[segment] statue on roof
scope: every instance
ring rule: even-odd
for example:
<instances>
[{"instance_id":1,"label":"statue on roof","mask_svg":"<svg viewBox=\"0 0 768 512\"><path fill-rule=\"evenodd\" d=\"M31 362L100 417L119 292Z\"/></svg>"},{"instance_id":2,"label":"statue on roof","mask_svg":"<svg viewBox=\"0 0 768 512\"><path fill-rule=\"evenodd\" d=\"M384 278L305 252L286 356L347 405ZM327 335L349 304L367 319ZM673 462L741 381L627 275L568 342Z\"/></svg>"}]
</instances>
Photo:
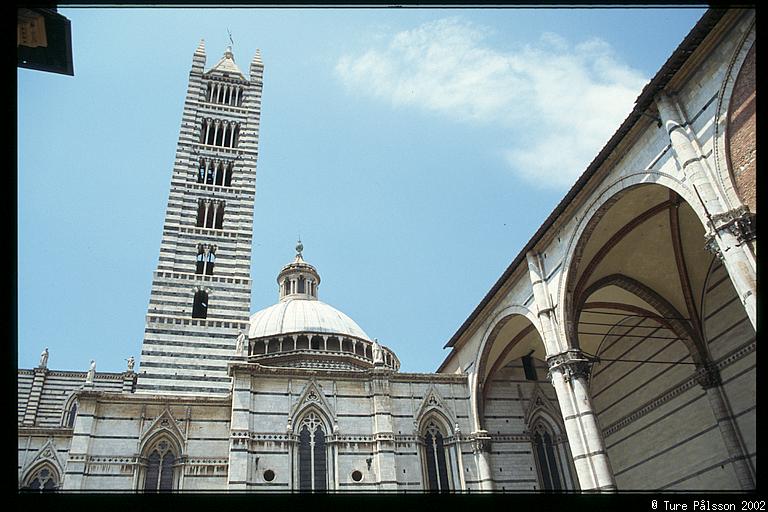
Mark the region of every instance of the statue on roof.
<instances>
[{"instance_id":1,"label":"statue on roof","mask_svg":"<svg viewBox=\"0 0 768 512\"><path fill-rule=\"evenodd\" d=\"M48 347L46 347L43 351L40 356L39 367L42 368L46 368L47 366L48 359L49 355Z\"/></svg>"},{"instance_id":2,"label":"statue on roof","mask_svg":"<svg viewBox=\"0 0 768 512\"><path fill-rule=\"evenodd\" d=\"M236 354L242 356L247 356L246 348L247 344L247 337L244 332L240 330L237 338L236 345Z\"/></svg>"},{"instance_id":3,"label":"statue on roof","mask_svg":"<svg viewBox=\"0 0 768 512\"><path fill-rule=\"evenodd\" d=\"M374 365L382 364L384 363L383 356L383 350L381 346L376 338L374 338L372 348L372 352Z\"/></svg>"},{"instance_id":4,"label":"statue on roof","mask_svg":"<svg viewBox=\"0 0 768 512\"><path fill-rule=\"evenodd\" d=\"M127 371L129 372L133 372L134 368L135 360L133 356L130 356L127 360Z\"/></svg>"},{"instance_id":5,"label":"statue on roof","mask_svg":"<svg viewBox=\"0 0 768 512\"><path fill-rule=\"evenodd\" d=\"M95 375L96 368L96 364L95 360L91 360L89 369L87 373L86 379L86 383L91 384L93 383Z\"/></svg>"}]
</instances>

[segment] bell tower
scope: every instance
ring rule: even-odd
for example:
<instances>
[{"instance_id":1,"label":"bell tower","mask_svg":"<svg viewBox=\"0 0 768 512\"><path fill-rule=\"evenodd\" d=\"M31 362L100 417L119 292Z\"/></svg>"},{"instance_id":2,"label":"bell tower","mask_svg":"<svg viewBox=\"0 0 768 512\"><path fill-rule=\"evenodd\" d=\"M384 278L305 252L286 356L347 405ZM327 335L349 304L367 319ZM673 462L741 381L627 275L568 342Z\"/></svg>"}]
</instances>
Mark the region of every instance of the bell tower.
<instances>
[{"instance_id":1,"label":"bell tower","mask_svg":"<svg viewBox=\"0 0 768 512\"><path fill-rule=\"evenodd\" d=\"M252 59L248 78L237 66L230 46L219 61L207 71L205 47L202 40L194 53L174 164L157 269L154 273L142 349L137 392L171 394L221 395L229 392L231 378L227 376L227 363L234 358L238 333L248 333L251 287L250 267L263 67L258 49Z\"/></svg>"}]
</instances>

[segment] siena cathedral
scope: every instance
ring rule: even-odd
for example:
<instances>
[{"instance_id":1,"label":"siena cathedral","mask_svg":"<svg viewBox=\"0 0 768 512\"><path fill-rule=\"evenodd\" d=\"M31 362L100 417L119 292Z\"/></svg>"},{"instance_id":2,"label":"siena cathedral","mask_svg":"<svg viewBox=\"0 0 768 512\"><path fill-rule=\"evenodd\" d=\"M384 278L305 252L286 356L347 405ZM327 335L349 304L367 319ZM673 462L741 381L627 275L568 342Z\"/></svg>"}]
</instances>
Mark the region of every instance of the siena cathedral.
<instances>
[{"instance_id":1,"label":"siena cathedral","mask_svg":"<svg viewBox=\"0 0 768 512\"><path fill-rule=\"evenodd\" d=\"M236 64L230 47L210 68L202 41L193 54L157 268L154 272L138 373L131 358L123 373L68 371L48 368L47 348L36 368L18 370L18 489L26 491L258 491L285 492L484 491L750 490L756 488L756 163L755 11L746 9L709 9L639 95L630 114L445 346L451 350L435 373L401 373L397 354L371 337L350 317L321 300L321 271L304 259L302 244L277 275L278 303L250 314L252 229L264 65L257 50L246 75Z\"/></svg>"}]
</instances>

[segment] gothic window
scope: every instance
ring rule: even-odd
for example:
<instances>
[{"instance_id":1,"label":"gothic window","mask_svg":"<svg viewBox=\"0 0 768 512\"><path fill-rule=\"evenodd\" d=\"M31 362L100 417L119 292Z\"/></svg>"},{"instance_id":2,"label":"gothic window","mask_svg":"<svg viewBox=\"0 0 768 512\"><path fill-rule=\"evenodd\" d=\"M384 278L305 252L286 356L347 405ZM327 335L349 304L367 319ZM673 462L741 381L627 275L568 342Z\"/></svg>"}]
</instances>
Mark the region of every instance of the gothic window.
<instances>
[{"instance_id":1,"label":"gothic window","mask_svg":"<svg viewBox=\"0 0 768 512\"><path fill-rule=\"evenodd\" d=\"M66 426L69 428L73 428L77 413L77 403L75 400L72 404L67 414Z\"/></svg>"},{"instance_id":2,"label":"gothic window","mask_svg":"<svg viewBox=\"0 0 768 512\"><path fill-rule=\"evenodd\" d=\"M424 430L424 439L425 451L424 456L426 464L427 489L433 491L445 491L449 490L448 468L446 461L446 449L444 443L444 436L439 426L434 420L430 420L427 424Z\"/></svg>"},{"instance_id":3,"label":"gothic window","mask_svg":"<svg viewBox=\"0 0 768 512\"><path fill-rule=\"evenodd\" d=\"M543 490L558 490L563 489L560 477L560 471L558 466L552 434L549 431L542 423L538 423L534 429L533 443L536 462L540 478L540 483Z\"/></svg>"},{"instance_id":4,"label":"gothic window","mask_svg":"<svg viewBox=\"0 0 768 512\"><path fill-rule=\"evenodd\" d=\"M326 445L324 428L319 416L315 412L311 412L301 421L299 431L298 462L298 478L300 491L325 491L327 487Z\"/></svg>"},{"instance_id":5,"label":"gothic window","mask_svg":"<svg viewBox=\"0 0 768 512\"><path fill-rule=\"evenodd\" d=\"M205 244L200 244L198 247L198 252L196 262L196 274L207 275L213 275L213 271L216 259L215 255L216 247Z\"/></svg>"},{"instance_id":6,"label":"gothic window","mask_svg":"<svg viewBox=\"0 0 768 512\"><path fill-rule=\"evenodd\" d=\"M194 298L192 313L192 318L207 318L208 300L208 296L207 292L200 290L195 293Z\"/></svg>"},{"instance_id":7,"label":"gothic window","mask_svg":"<svg viewBox=\"0 0 768 512\"><path fill-rule=\"evenodd\" d=\"M169 491L173 489L175 480L174 475L174 471L177 460L176 456L171 448L171 445L165 438L155 445L147 458L147 463L143 488L145 492Z\"/></svg>"},{"instance_id":8,"label":"gothic window","mask_svg":"<svg viewBox=\"0 0 768 512\"><path fill-rule=\"evenodd\" d=\"M22 491L43 492L55 492L59 486L59 479L57 473L50 464L45 463L29 474L25 483L21 489Z\"/></svg>"}]
</instances>

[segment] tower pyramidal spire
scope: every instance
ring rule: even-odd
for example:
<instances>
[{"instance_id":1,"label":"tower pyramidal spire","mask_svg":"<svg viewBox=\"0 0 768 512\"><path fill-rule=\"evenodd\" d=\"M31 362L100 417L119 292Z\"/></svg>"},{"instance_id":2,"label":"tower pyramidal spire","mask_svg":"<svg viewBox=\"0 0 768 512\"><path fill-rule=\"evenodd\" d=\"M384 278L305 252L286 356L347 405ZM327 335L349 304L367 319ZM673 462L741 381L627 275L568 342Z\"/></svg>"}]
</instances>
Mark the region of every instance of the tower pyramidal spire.
<instances>
[{"instance_id":1,"label":"tower pyramidal spire","mask_svg":"<svg viewBox=\"0 0 768 512\"><path fill-rule=\"evenodd\" d=\"M206 72L205 67L205 42L201 39L194 53L171 181L171 188L163 231L158 267L153 279L141 356L141 370L137 385L137 392L206 395L224 395L230 390L227 364L235 352L239 332L248 332L251 287L250 268L263 65L247 79L235 63L231 45L226 48L220 60Z\"/></svg>"}]
</instances>

